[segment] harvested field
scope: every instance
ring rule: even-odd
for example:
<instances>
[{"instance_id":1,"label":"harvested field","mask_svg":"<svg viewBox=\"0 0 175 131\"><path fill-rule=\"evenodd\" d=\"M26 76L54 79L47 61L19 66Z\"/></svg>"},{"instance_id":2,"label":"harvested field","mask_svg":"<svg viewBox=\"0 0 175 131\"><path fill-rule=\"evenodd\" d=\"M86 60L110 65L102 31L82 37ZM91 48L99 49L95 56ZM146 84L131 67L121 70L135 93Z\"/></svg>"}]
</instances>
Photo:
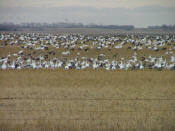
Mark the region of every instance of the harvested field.
<instances>
[{"instance_id":1,"label":"harvested field","mask_svg":"<svg viewBox=\"0 0 175 131\"><path fill-rule=\"evenodd\" d=\"M60 131L69 130L105 130L163 130L175 130L175 82L175 71L154 71L146 70L142 71L138 70L132 71L116 71L96 70L89 69L83 70L74 70L54 69L56 70L48 69L41 69L37 70L29 69L25 69L21 70L0 70L0 126L1 130L62 130Z\"/></svg>"}]
</instances>

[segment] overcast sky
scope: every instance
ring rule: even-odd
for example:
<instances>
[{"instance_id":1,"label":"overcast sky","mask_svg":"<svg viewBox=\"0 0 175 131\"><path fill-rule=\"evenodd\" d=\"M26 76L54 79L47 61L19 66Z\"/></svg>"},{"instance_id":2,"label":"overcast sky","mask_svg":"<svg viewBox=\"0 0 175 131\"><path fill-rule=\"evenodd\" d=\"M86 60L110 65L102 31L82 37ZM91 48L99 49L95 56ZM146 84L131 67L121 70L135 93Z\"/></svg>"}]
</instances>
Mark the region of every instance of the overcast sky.
<instances>
[{"instance_id":1,"label":"overcast sky","mask_svg":"<svg viewBox=\"0 0 175 131\"><path fill-rule=\"evenodd\" d=\"M175 24L175 0L0 0L0 23L5 22L21 23L22 22L46 22L50 23L55 22L80 22L86 24L92 23L99 24L108 25L106 24L124 25L128 24L130 25L134 25L137 27L145 27L150 25Z\"/></svg>"}]
</instances>

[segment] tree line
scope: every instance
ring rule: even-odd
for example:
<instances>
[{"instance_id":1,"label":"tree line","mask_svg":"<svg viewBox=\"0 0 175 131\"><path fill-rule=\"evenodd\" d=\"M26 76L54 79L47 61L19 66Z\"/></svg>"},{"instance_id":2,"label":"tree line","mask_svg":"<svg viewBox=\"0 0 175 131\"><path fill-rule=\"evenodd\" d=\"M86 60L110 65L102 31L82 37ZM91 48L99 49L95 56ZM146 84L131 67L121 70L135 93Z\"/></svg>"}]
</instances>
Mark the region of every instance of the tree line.
<instances>
[{"instance_id":1,"label":"tree line","mask_svg":"<svg viewBox=\"0 0 175 131\"><path fill-rule=\"evenodd\" d=\"M97 28L114 29L130 30L134 30L132 29L136 28L132 25L103 25L91 24L85 25L81 23L66 23L63 22L59 23L50 23L52 24L48 23L23 23L19 24L7 23L1 23L0 26L0 30L9 31L15 31L28 29L35 30L42 30L50 28L55 28L53 29L58 28Z\"/></svg>"}]
</instances>

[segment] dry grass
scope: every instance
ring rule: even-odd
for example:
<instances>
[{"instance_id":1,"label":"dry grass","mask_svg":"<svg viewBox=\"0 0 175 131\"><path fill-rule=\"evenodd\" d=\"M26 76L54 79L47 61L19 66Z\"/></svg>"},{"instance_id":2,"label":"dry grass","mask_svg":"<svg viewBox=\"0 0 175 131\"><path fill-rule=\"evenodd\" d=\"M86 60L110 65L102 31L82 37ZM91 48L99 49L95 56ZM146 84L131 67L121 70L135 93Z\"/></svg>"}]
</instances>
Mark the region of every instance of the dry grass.
<instances>
[{"instance_id":1,"label":"dry grass","mask_svg":"<svg viewBox=\"0 0 175 131\"><path fill-rule=\"evenodd\" d=\"M67 71L59 69L60 70L12 70L0 71L0 124L1 130L72 130L132 130L175 130L175 76L175 71L118 71L92 70L76 71L78 70L71 70Z\"/></svg>"}]
</instances>

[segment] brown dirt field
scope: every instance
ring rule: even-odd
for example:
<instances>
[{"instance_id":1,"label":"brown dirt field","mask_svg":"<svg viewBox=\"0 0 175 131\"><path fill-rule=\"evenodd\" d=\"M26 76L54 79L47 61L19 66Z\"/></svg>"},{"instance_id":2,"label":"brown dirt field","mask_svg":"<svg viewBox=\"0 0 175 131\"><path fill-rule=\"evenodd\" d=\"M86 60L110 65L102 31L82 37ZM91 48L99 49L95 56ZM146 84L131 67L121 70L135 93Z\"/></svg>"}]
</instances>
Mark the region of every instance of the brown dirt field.
<instances>
[{"instance_id":1,"label":"brown dirt field","mask_svg":"<svg viewBox=\"0 0 175 131\"><path fill-rule=\"evenodd\" d=\"M54 70L31 70L27 69L25 70L10 70L0 71L0 130L17 130L15 131L24 130L59 130L63 131L66 130L70 131L75 130L105 130L103 131L112 130L163 130L175 130L175 72L173 71L118 71L92 70L79 71L75 70L66 71L62 69Z\"/></svg>"}]
</instances>

